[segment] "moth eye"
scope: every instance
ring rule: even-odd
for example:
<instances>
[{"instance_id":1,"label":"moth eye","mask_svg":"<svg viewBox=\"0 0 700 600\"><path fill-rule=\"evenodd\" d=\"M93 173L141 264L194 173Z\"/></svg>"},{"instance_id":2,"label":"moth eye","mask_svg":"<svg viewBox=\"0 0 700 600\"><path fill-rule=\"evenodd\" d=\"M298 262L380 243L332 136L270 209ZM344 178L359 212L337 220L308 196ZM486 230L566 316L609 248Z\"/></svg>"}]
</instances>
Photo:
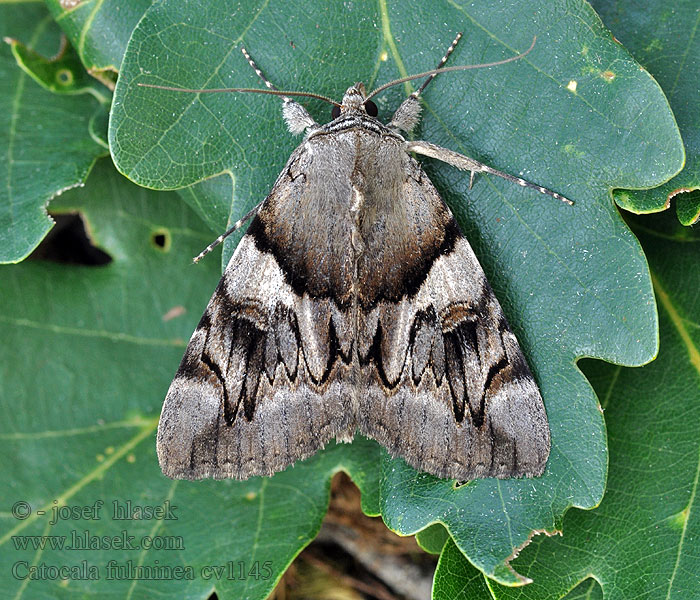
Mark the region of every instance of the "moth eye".
<instances>
[{"instance_id":1,"label":"moth eye","mask_svg":"<svg viewBox=\"0 0 700 600\"><path fill-rule=\"evenodd\" d=\"M376 105L373 101L369 100L367 100L364 104L365 109L368 115L372 117L376 117L378 114L378 109Z\"/></svg>"},{"instance_id":2,"label":"moth eye","mask_svg":"<svg viewBox=\"0 0 700 600\"><path fill-rule=\"evenodd\" d=\"M340 115L340 107L335 105L334 105L332 109L332 114L331 112L332 119L337 119Z\"/></svg>"}]
</instances>

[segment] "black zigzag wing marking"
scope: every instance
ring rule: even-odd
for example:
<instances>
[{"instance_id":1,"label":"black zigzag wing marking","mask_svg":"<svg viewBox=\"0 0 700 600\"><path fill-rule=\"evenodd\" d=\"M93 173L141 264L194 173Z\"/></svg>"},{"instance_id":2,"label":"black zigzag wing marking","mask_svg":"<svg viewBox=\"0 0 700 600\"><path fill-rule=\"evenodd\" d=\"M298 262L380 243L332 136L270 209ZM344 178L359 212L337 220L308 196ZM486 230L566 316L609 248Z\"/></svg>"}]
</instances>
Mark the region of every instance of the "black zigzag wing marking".
<instances>
[{"instance_id":1,"label":"black zigzag wing marking","mask_svg":"<svg viewBox=\"0 0 700 600\"><path fill-rule=\"evenodd\" d=\"M543 473L550 448L549 430L542 398L521 350L469 244L460 232L447 247L439 242L440 232L428 231L423 234L431 264L418 289L399 298L383 298L381 277L359 281L360 308L358 338L362 390L369 390L358 408L359 432L373 438L418 469L444 477L458 478L531 476ZM402 230L416 230L423 221L439 222L447 214L450 222L440 229L445 233L458 226L427 177L416 177L407 182L412 194L403 196L403 212L394 211L385 218L384 235L400 241ZM415 265L424 260L416 254L416 246L408 244ZM364 240L367 248L379 242ZM372 197L366 193L365 202L370 204Z\"/></svg>"},{"instance_id":2,"label":"black zigzag wing marking","mask_svg":"<svg viewBox=\"0 0 700 600\"><path fill-rule=\"evenodd\" d=\"M246 234L237 248L188 346L165 400L158 431L157 448L162 471L172 478L200 479L204 477L244 479L254 475L268 475L314 453L334 437L351 438L355 428L350 352L349 316L334 308L330 299L299 298L293 291L272 254L260 251L251 235Z\"/></svg>"}]
</instances>

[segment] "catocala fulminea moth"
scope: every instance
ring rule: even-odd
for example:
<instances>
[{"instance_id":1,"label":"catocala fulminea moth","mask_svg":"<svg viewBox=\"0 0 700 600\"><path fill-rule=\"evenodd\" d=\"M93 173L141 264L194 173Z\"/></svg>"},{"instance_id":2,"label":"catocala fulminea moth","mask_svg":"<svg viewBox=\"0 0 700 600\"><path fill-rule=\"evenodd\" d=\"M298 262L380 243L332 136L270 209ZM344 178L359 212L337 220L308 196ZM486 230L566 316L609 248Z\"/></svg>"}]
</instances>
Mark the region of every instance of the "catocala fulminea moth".
<instances>
[{"instance_id":1,"label":"catocala fulminea moth","mask_svg":"<svg viewBox=\"0 0 700 600\"><path fill-rule=\"evenodd\" d=\"M561 195L429 142L406 140L421 118L419 96L438 72L471 67L442 67L461 36L457 36L435 71L390 82L368 95L362 83L349 87L340 103L312 94L278 91L264 76L244 49L243 54L269 89L197 90L274 93L283 97L283 116L292 134L305 134L264 201L196 258L200 258L250 217L252 222L233 255L193 335L164 402L157 437L158 456L163 473L172 478L244 478L275 473L316 452L333 438L349 442L357 431L377 441L416 468L441 477L459 478L537 476L544 471L550 448L549 428L541 393L479 263L446 204L411 153L426 155L470 172L470 182L478 171L494 174L571 204ZM401 104L388 124L380 123L372 97L392 85L424 76L426 81ZM332 122L320 126L291 96L321 97L334 105ZM487 66L519 59L520 55Z\"/></svg>"}]
</instances>

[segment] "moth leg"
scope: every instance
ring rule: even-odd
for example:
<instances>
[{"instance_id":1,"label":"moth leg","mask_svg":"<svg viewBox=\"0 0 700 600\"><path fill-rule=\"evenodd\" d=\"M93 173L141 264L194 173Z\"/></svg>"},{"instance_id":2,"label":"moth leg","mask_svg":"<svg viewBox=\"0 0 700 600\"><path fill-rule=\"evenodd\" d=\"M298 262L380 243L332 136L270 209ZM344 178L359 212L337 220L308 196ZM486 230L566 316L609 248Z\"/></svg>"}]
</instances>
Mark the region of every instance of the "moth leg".
<instances>
[{"instance_id":1,"label":"moth leg","mask_svg":"<svg viewBox=\"0 0 700 600\"><path fill-rule=\"evenodd\" d=\"M303 133L307 130L318 128L319 126L303 106L290 98L286 96L282 96L283 102L283 117L291 133L295 135ZM241 46L241 51L250 65L268 88L272 90L279 91L265 76L253 60L245 48Z\"/></svg>"},{"instance_id":2,"label":"moth leg","mask_svg":"<svg viewBox=\"0 0 700 600\"><path fill-rule=\"evenodd\" d=\"M422 85L405 100L399 107L394 114L388 126L397 129L410 133L419 122L422 108L418 100L420 95L430 82L434 79L437 74L433 73L424 81ZM456 37L439 63L436 69L442 68L457 45L463 34L459 32Z\"/></svg>"},{"instance_id":3,"label":"moth leg","mask_svg":"<svg viewBox=\"0 0 700 600\"><path fill-rule=\"evenodd\" d=\"M470 171L470 189L472 184L475 173L482 172L489 173L500 177L524 187L531 188L573 206L573 201L551 190L501 171L492 168L476 160L426 141L409 141L405 143L404 147L407 152L413 152L437 159L460 169Z\"/></svg>"}]
</instances>

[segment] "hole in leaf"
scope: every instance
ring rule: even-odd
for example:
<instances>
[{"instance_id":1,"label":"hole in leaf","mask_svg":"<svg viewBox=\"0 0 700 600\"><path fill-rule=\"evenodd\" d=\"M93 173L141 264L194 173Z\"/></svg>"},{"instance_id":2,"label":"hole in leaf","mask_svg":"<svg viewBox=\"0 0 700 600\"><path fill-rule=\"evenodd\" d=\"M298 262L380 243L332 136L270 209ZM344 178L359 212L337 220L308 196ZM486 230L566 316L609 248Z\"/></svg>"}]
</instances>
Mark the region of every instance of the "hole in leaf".
<instances>
[{"instance_id":1,"label":"hole in leaf","mask_svg":"<svg viewBox=\"0 0 700 600\"><path fill-rule=\"evenodd\" d=\"M457 480L459 481L454 481L453 485L453 489L458 489L472 483L473 480Z\"/></svg>"},{"instance_id":2,"label":"hole in leaf","mask_svg":"<svg viewBox=\"0 0 700 600\"><path fill-rule=\"evenodd\" d=\"M33 260L41 260L67 264L72 264L88 266L102 266L112 262L111 256L93 244L87 232L83 218L79 213L65 213L63 214L50 214L55 221L55 225L40 244L34 251L29 258Z\"/></svg>"},{"instance_id":3,"label":"hole in leaf","mask_svg":"<svg viewBox=\"0 0 700 600\"><path fill-rule=\"evenodd\" d=\"M60 85L65 86L72 84L74 79L72 71L68 69L62 69L56 72L56 79Z\"/></svg>"},{"instance_id":4,"label":"hole in leaf","mask_svg":"<svg viewBox=\"0 0 700 600\"><path fill-rule=\"evenodd\" d=\"M167 230L163 229L152 231L151 236L151 243L158 249L164 252L169 251L171 243L171 238L170 234Z\"/></svg>"}]
</instances>

